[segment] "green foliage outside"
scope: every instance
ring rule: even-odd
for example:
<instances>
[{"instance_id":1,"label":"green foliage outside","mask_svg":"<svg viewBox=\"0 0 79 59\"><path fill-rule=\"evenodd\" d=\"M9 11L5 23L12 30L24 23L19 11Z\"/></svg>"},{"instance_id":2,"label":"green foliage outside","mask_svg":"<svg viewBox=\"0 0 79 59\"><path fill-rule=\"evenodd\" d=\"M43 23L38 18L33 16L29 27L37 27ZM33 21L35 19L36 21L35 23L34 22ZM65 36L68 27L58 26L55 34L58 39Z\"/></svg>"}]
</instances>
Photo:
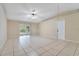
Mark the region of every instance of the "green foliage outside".
<instances>
[{"instance_id":1,"label":"green foliage outside","mask_svg":"<svg viewBox=\"0 0 79 59\"><path fill-rule=\"evenodd\" d=\"M20 32L23 33L27 33L28 32L27 25L25 24L21 24L20 27Z\"/></svg>"}]
</instances>

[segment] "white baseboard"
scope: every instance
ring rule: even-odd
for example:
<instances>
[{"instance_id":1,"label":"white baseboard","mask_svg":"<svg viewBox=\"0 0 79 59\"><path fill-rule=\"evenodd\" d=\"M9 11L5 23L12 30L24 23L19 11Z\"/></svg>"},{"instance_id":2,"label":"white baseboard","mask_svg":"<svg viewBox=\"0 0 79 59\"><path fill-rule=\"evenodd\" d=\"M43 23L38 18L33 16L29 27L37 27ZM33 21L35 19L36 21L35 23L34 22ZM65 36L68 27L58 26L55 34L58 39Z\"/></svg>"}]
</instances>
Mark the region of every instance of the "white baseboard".
<instances>
[{"instance_id":1,"label":"white baseboard","mask_svg":"<svg viewBox=\"0 0 79 59\"><path fill-rule=\"evenodd\" d=\"M70 40L62 39L58 39L55 37L50 38L46 37L43 38L47 38L53 40L51 39L61 40L74 43L79 43L79 41ZM42 37L43 37L43 36L42 35Z\"/></svg>"},{"instance_id":2,"label":"white baseboard","mask_svg":"<svg viewBox=\"0 0 79 59\"><path fill-rule=\"evenodd\" d=\"M68 40L64 40L66 41L74 43L79 43L79 41Z\"/></svg>"}]
</instances>

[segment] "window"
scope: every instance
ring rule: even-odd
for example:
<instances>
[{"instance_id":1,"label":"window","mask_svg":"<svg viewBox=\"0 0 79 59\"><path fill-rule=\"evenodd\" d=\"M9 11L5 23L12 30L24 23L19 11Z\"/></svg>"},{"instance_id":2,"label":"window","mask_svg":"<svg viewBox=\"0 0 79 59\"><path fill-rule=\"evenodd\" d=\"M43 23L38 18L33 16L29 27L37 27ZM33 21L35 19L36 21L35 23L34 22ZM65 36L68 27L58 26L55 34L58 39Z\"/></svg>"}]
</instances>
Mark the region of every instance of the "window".
<instances>
[{"instance_id":1,"label":"window","mask_svg":"<svg viewBox=\"0 0 79 59\"><path fill-rule=\"evenodd\" d=\"M20 33L21 35L25 35L29 33L29 26L26 24L20 24Z\"/></svg>"}]
</instances>

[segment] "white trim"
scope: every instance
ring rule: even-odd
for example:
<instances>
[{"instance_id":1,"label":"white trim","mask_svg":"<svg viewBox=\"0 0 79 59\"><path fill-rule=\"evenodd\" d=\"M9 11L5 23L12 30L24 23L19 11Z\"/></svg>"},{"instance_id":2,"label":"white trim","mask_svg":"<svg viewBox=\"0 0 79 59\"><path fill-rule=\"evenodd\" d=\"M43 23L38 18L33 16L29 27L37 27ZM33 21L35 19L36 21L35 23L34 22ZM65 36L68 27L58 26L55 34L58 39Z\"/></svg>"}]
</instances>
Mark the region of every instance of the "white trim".
<instances>
[{"instance_id":1,"label":"white trim","mask_svg":"<svg viewBox=\"0 0 79 59\"><path fill-rule=\"evenodd\" d=\"M79 43L79 41L69 40L64 40L66 41L74 43Z\"/></svg>"}]
</instances>

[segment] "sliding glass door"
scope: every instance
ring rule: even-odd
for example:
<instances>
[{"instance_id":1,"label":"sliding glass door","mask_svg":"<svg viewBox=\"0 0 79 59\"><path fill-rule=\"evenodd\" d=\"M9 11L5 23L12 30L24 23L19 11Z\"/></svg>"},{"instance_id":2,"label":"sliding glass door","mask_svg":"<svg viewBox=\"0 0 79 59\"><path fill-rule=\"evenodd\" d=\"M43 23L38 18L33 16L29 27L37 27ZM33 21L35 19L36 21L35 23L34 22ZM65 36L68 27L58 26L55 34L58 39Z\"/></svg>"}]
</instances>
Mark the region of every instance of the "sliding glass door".
<instances>
[{"instance_id":1,"label":"sliding glass door","mask_svg":"<svg viewBox=\"0 0 79 59\"><path fill-rule=\"evenodd\" d=\"M20 35L30 35L30 25L26 24L20 24Z\"/></svg>"}]
</instances>

